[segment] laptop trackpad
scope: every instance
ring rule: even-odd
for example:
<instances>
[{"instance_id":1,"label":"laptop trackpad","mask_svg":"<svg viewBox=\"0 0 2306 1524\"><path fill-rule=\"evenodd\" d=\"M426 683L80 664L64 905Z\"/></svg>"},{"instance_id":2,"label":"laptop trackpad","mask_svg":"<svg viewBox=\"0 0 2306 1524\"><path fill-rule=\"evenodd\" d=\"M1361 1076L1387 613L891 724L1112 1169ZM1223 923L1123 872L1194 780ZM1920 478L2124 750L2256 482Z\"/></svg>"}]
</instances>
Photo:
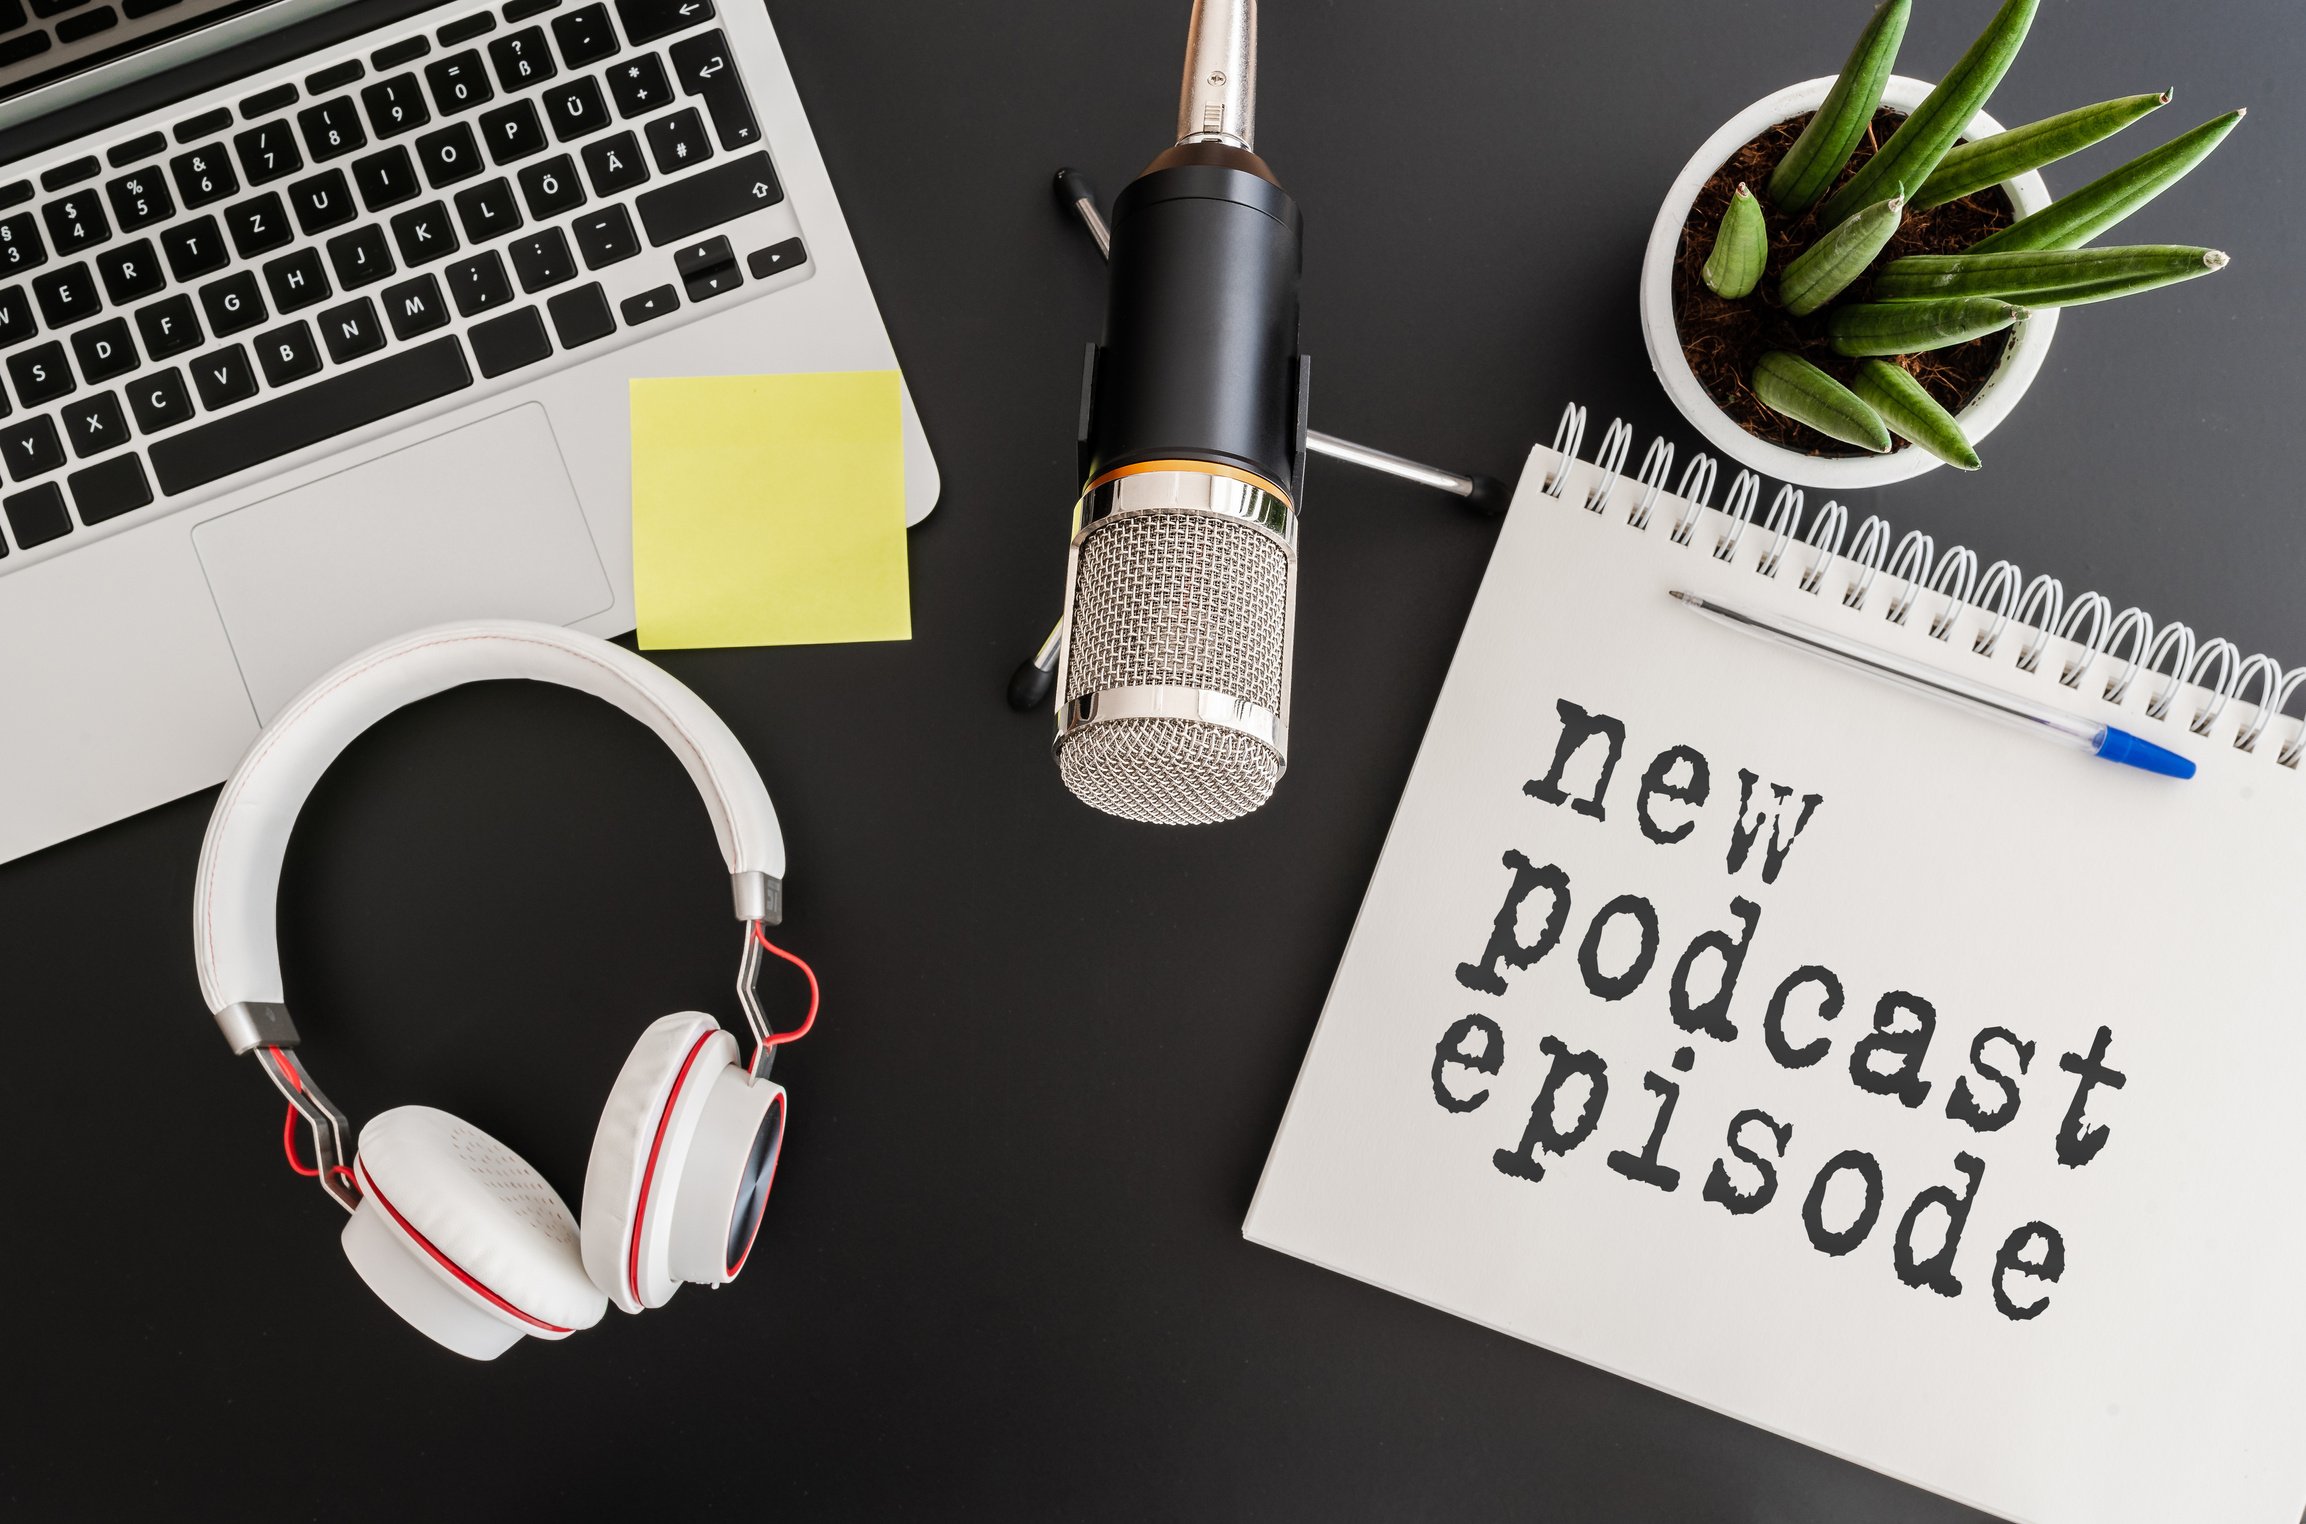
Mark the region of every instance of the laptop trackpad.
<instances>
[{"instance_id":1,"label":"laptop trackpad","mask_svg":"<svg viewBox=\"0 0 2306 1524\"><path fill-rule=\"evenodd\" d=\"M566 625L606 611L615 600L543 406L532 403L205 522L193 539L258 715L266 723L314 679L353 654L407 631L457 620L518 617Z\"/></svg>"}]
</instances>

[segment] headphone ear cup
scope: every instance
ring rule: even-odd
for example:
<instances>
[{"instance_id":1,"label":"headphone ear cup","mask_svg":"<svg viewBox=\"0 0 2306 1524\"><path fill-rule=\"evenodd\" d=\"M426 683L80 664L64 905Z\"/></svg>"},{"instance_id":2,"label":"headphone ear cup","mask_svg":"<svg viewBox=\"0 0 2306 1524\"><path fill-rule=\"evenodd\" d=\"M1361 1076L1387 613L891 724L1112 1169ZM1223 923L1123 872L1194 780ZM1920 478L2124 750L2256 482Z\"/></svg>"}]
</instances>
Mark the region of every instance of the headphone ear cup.
<instances>
[{"instance_id":1,"label":"headphone ear cup","mask_svg":"<svg viewBox=\"0 0 2306 1524\"><path fill-rule=\"evenodd\" d=\"M665 1304L683 1282L722 1285L742 1269L766 1186L758 1144L768 1138L767 1171L772 1172L784 1114L784 1091L771 1082L753 1081L739 1063L736 1040L707 1015L687 1013L662 1018L643 1033L613 1087L592 1150L583 1198L583 1260L595 1286L627 1313Z\"/></svg>"},{"instance_id":2,"label":"headphone ear cup","mask_svg":"<svg viewBox=\"0 0 2306 1524\"><path fill-rule=\"evenodd\" d=\"M403 1318L444 1346L474 1359L493 1359L525 1336L556 1340L597 1323L606 1311L605 1299L583 1271L576 1221L560 1197L534 1169L499 1141L445 1112L415 1105L385 1112L364 1127L354 1168L363 1199L342 1234L344 1249L362 1279Z\"/></svg>"}]
</instances>

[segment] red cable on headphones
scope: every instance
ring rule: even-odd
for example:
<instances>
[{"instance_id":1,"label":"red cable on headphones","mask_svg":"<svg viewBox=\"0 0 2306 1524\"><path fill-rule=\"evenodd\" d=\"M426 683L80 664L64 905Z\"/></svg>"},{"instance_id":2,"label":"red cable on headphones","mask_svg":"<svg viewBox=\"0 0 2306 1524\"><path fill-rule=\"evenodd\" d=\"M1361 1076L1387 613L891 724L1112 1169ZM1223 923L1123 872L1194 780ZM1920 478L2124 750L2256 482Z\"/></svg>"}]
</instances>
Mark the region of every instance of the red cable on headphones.
<instances>
[{"instance_id":1,"label":"red cable on headphones","mask_svg":"<svg viewBox=\"0 0 2306 1524\"><path fill-rule=\"evenodd\" d=\"M778 947L766 938L761 922L754 921L750 928L753 939L763 949L798 968L807 979L811 994L808 1012L801 1026L788 1033L771 1033L757 1049L749 1066L749 1072L757 1075L760 1064L769 1051L805 1037L812 1029L820 1008L821 992L818 979L810 965L798 956Z\"/></svg>"},{"instance_id":2,"label":"red cable on headphones","mask_svg":"<svg viewBox=\"0 0 2306 1524\"><path fill-rule=\"evenodd\" d=\"M282 1137L282 1144L288 1165L298 1175L307 1178L318 1178L321 1173L319 1167L306 1167L298 1157L295 1145L295 1129L301 1114L291 1101L287 1106ZM274 1046L267 1049L298 1093L304 1093L305 1085L284 1049ZM353 1183L354 1191L358 1191L357 1177L346 1167L338 1165L330 1168L331 1173Z\"/></svg>"}]
</instances>

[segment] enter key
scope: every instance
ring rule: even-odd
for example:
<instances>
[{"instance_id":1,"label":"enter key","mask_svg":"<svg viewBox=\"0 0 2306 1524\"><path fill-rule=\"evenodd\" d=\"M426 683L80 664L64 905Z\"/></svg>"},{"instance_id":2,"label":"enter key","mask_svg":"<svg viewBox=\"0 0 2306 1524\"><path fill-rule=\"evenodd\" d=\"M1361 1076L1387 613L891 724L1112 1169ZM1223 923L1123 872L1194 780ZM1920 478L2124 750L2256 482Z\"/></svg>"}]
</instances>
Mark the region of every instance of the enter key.
<instances>
[{"instance_id":1,"label":"enter key","mask_svg":"<svg viewBox=\"0 0 2306 1524\"><path fill-rule=\"evenodd\" d=\"M679 42L670 50L677 77L684 94L704 100L724 150L733 151L753 146L761 135L751 102L734 65L724 33L717 29Z\"/></svg>"}]
</instances>

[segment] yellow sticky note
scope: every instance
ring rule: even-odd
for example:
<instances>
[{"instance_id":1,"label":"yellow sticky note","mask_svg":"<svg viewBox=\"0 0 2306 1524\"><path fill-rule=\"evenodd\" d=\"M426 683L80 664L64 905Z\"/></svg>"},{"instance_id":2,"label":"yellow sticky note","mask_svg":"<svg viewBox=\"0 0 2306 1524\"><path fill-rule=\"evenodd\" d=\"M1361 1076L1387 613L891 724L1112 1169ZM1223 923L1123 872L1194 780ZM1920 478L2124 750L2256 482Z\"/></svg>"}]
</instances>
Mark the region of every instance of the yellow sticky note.
<instances>
[{"instance_id":1,"label":"yellow sticky note","mask_svg":"<svg viewBox=\"0 0 2306 1524\"><path fill-rule=\"evenodd\" d=\"M640 646L645 649L782 645L910 639L911 635L900 389L896 371L632 381L634 572Z\"/></svg>"}]
</instances>

